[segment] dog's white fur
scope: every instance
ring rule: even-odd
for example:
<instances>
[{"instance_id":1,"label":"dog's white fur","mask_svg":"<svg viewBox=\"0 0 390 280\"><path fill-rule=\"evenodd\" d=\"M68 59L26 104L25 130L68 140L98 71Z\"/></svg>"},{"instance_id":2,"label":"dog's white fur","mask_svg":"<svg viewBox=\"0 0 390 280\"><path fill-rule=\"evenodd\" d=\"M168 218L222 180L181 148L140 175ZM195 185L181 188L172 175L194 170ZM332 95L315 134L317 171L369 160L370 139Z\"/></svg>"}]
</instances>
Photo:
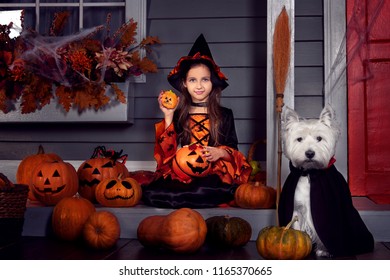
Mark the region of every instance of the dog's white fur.
<instances>
[{"instance_id":1,"label":"dog's white fur","mask_svg":"<svg viewBox=\"0 0 390 280\"><path fill-rule=\"evenodd\" d=\"M282 132L284 151L285 156L290 160L294 167L305 170L314 169L323 169L327 167L331 159L335 154L336 145L340 132L335 117L334 111L328 104L321 112L319 119L303 119L293 110L287 107L283 109L282 118ZM310 205L310 176L301 176L299 180L295 191L293 216L298 216L298 222L293 223L293 228L304 231L308 234L315 245L314 249L317 256L329 256L329 254L318 236L313 223Z\"/></svg>"}]
</instances>

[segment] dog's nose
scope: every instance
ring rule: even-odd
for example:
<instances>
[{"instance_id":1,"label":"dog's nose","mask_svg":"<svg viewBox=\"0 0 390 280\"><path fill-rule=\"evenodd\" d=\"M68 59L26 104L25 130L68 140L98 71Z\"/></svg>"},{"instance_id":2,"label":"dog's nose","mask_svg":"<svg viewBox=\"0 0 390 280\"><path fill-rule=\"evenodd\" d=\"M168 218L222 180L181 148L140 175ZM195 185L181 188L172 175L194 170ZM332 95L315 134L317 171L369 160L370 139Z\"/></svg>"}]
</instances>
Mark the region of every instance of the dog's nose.
<instances>
[{"instance_id":1,"label":"dog's nose","mask_svg":"<svg viewBox=\"0 0 390 280\"><path fill-rule=\"evenodd\" d=\"M311 150L309 150L305 152L305 154L308 159L312 159L315 155L315 152Z\"/></svg>"}]
</instances>

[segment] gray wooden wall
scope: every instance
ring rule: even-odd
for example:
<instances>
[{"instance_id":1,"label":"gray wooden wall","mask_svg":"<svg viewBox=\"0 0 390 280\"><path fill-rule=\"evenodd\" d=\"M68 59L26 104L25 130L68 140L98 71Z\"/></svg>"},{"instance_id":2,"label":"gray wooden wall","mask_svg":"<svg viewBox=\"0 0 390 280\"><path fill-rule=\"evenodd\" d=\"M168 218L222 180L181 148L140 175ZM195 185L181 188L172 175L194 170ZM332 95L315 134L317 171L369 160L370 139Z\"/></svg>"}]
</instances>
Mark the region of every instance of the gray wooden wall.
<instances>
[{"instance_id":1,"label":"gray wooden wall","mask_svg":"<svg viewBox=\"0 0 390 280\"><path fill-rule=\"evenodd\" d=\"M89 158L95 146L102 145L117 150L123 149L129 156L127 160L153 160L154 124L162 118L157 103L157 95L161 89L170 89L166 76L182 55L186 55L199 34L203 33L208 41L215 60L229 79L230 86L223 91L222 104L231 108L234 112L240 150L246 154L251 144L257 139L266 139L266 55L267 9L265 0L163 0L149 0L147 4L147 34L160 37L162 44L154 49L159 69L158 74L147 75L147 83L135 85L135 108L133 124L91 123L92 124L68 123L52 124L36 123L0 124L0 160L10 160L21 159L29 154L35 153L39 144L43 145L47 152L54 152L69 160L83 160ZM296 109L303 115L309 117L319 115L323 102L322 90L323 78L322 0L296 0L296 40L295 71ZM256 159L265 161L265 145L258 147L256 154Z\"/></svg>"}]
</instances>

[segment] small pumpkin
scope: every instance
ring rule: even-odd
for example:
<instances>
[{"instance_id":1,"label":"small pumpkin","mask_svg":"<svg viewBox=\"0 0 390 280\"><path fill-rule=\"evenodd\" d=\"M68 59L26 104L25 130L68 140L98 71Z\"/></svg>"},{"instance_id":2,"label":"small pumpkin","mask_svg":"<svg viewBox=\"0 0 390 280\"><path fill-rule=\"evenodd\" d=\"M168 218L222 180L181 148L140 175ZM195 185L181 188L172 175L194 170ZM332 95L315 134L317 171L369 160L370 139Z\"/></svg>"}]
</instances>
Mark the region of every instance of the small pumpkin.
<instances>
[{"instance_id":1,"label":"small pumpkin","mask_svg":"<svg viewBox=\"0 0 390 280\"><path fill-rule=\"evenodd\" d=\"M142 196L142 189L139 183L134 179L129 177L123 179L121 178L122 174L121 174L116 178L111 178L105 179L97 185L95 192L96 199L101 205L109 207L130 207L134 206L138 204Z\"/></svg>"},{"instance_id":2,"label":"small pumpkin","mask_svg":"<svg viewBox=\"0 0 390 280\"><path fill-rule=\"evenodd\" d=\"M204 177L208 175L211 170L211 164L202 156L203 152L203 146L198 144L190 144L192 145L185 146L179 149L176 153L172 162L172 169L178 177L179 176L182 180L186 181L194 177Z\"/></svg>"},{"instance_id":3,"label":"small pumpkin","mask_svg":"<svg viewBox=\"0 0 390 280\"><path fill-rule=\"evenodd\" d=\"M219 216L214 216L206 219L207 229L207 239L210 244L216 245L220 247L229 248L238 247L246 245L249 241L252 235L252 228L250 224L244 219L239 217Z\"/></svg>"},{"instance_id":4,"label":"small pumpkin","mask_svg":"<svg viewBox=\"0 0 390 280\"><path fill-rule=\"evenodd\" d=\"M259 233L258 237L256 241L256 247L259 254L265 259L277 259L281 260L294 259L303 259L310 254L312 247L312 242L308 234L302 231L297 230L290 228L293 223L298 220L295 216L290 223L285 227L270 226L262 229Z\"/></svg>"},{"instance_id":5,"label":"small pumpkin","mask_svg":"<svg viewBox=\"0 0 390 280\"><path fill-rule=\"evenodd\" d=\"M90 159L84 161L79 167L77 171L78 176L79 180L79 189L78 191L81 196L86 198L95 203L96 202L96 188L99 183L103 180L107 178L117 178L121 173L123 178L129 177L129 172L125 164L126 158L127 160L127 155L122 155L122 151L118 152L110 150L106 150L105 146L99 146L95 148L95 149Z\"/></svg>"},{"instance_id":6,"label":"small pumpkin","mask_svg":"<svg viewBox=\"0 0 390 280\"><path fill-rule=\"evenodd\" d=\"M141 221L137 229L137 233L138 239L143 246L148 247L160 247L176 253L191 253L197 251L205 242L207 231L207 226L205 221L200 213L190 208L183 208L172 211L169 215L157 215L147 217Z\"/></svg>"},{"instance_id":7,"label":"small pumpkin","mask_svg":"<svg viewBox=\"0 0 390 280\"><path fill-rule=\"evenodd\" d=\"M236 205L242 208L252 209L273 208L276 203L276 191L274 188L266 186L260 182L248 182L240 185L236 190L234 196L234 200Z\"/></svg>"},{"instance_id":8,"label":"small pumpkin","mask_svg":"<svg viewBox=\"0 0 390 280\"><path fill-rule=\"evenodd\" d=\"M52 216L52 228L55 235L59 238L63 240L72 241L78 239L82 234L83 228L87 219L88 219L91 214L95 212L95 206L88 200L78 196L73 197L67 197L62 199L54 206Z\"/></svg>"},{"instance_id":9,"label":"small pumpkin","mask_svg":"<svg viewBox=\"0 0 390 280\"><path fill-rule=\"evenodd\" d=\"M164 107L170 109L172 109L176 107L178 102L178 98L176 94L171 90L166 90L168 91L164 91L161 97L161 102Z\"/></svg>"},{"instance_id":10,"label":"small pumpkin","mask_svg":"<svg viewBox=\"0 0 390 280\"><path fill-rule=\"evenodd\" d=\"M116 216L112 213L108 211L99 211L90 215L85 224L83 230L83 237L87 244L91 247L97 249L109 249L115 245L120 236L120 224Z\"/></svg>"},{"instance_id":11,"label":"small pumpkin","mask_svg":"<svg viewBox=\"0 0 390 280\"><path fill-rule=\"evenodd\" d=\"M33 169L39 164L46 161L62 161L62 158L58 155L54 153L45 153L43 146L39 145L37 154L29 155L23 159L18 166L16 174L16 182L19 184L24 184L29 185L28 199L32 201L36 201L37 199L34 194L32 190L32 185L31 181L33 176Z\"/></svg>"},{"instance_id":12,"label":"small pumpkin","mask_svg":"<svg viewBox=\"0 0 390 280\"><path fill-rule=\"evenodd\" d=\"M78 187L78 177L75 168L69 163L62 161L54 161L50 162L43 162L39 164L33 169L32 184L32 189L35 196L38 200L46 205L56 205L63 197L72 197L77 193Z\"/></svg>"}]
</instances>

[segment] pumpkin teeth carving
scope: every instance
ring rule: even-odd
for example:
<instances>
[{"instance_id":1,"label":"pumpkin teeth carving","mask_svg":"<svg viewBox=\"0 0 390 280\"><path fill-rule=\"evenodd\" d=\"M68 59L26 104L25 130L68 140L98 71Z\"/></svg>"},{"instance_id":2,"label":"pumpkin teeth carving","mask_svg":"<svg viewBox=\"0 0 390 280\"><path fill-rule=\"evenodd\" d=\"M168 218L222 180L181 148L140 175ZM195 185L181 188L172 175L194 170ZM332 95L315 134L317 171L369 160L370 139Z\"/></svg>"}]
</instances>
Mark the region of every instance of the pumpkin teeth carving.
<instances>
[{"instance_id":1,"label":"pumpkin teeth carving","mask_svg":"<svg viewBox=\"0 0 390 280\"><path fill-rule=\"evenodd\" d=\"M38 191L46 193L57 193L61 191L65 188L65 185L61 185L63 186L58 187L54 190L53 188L44 188L43 191L39 189L38 190Z\"/></svg>"},{"instance_id":2,"label":"pumpkin teeth carving","mask_svg":"<svg viewBox=\"0 0 390 280\"><path fill-rule=\"evenodd\" d=\"M208 168L208 166L204 168L200 167L194 167L191 163L187 162L187 165L191 170L194 174L201 174L207 170Z\"/></svg>"},{"instance_id":3,"label":"pumpkin teeth carving","mask_svg":"<svg viewBox=\"0 0 390 280\"><path fill-rule=\"evenodd\" d=\"M89 181L85 179L86 180L81 180L79 181L81 186L87 187L85 186L92 187L100 183L100 180L99 180L95 178L93 180Z\"/></svg>"}]
</instances>

